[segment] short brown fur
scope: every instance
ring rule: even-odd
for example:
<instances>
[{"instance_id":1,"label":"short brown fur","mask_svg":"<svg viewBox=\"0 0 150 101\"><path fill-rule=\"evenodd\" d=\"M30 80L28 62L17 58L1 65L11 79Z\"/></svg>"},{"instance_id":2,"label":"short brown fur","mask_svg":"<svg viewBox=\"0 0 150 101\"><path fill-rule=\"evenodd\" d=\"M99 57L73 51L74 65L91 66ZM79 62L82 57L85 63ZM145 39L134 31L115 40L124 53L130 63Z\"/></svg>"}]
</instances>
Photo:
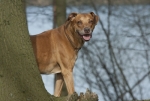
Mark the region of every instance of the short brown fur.
<instances>
[{"instance_id":1,"label":"short brown fur","mask_svg":"<svg viewBox=\"0 0 150 101\"><path fill-rule=\"evenodd\" d=\"M85 41L88 41L89 39L92 35L93 30L98 20L98 16L97 16L92 12L88 13L71 13L68 18L66 22L61 26L55 29L49 30L44 32L40 34L31 36L31 40L33 47L34 52L39 69L40 73L43 74L47 74L56 73L56 82L54 95L56 96L60 96L63 83L65 81L67 88L69 94L71 94L75 91L74 88L73 73L73 69L75 62L77 58L77 54L79 49L81 48ZM85 36L86 40L84 39Z\"/></svg>"}]
</instances>

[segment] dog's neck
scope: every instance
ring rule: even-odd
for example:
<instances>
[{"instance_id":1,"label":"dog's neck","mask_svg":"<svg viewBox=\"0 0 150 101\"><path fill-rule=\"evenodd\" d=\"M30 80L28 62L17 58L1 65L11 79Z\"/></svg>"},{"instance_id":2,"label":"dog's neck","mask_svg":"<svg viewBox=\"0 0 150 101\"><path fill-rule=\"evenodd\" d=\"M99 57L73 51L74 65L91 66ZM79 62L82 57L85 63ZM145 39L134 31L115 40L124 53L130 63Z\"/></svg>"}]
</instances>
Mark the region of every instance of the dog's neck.
<instances>
[{"instance_id":1,"label":"dog's neck","mask_svg":"<svg viewBox=\"0 0 150 101\"><path fill-rule=\"evenodd\" d=\"M84 40L80 37L73 27L71 26L69 22L65 24L64 27L65 34L67 39L70 43L72 47L73 47L75 51L79 51L83 45L84 44Z\"/></svg>"}]
</instances>

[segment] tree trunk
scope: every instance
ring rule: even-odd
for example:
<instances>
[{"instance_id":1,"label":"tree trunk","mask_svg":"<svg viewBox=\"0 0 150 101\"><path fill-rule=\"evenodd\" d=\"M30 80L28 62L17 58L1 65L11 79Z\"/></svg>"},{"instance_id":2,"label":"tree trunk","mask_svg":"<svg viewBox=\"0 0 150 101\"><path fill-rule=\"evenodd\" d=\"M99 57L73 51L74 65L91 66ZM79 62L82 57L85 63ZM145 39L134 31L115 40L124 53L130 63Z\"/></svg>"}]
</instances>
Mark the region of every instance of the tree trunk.
<instances>
[{"instance_id":1,"label":"tree trunk","mask_svg":"<svg viewBox=\"0 0 150 101\"><path fill-rule=\"evenodd\" d=\"M25 100L34 101L41 101L44 99L48 101L50 98L50 96L46 91L42 82L42 80L37 67L33 53L29 36L27 26L25 11L25 4L24 0L1 0L0 3L0 93L1 91L0 101L27 101Z\"/></svg>"},{"instance_id":2,"label":"tree trunk","mask_svg":"<svg viewBox=\"0 0 150 101\"><path fill-rule=\"evenodd\" d=\"M56 27L60 26L65 23L66 19L66 0L53 0L53 14L54 12L53 21L53 28L57 28ZM61 96L66 96L68 94L65 83L64 82L62 89ZM55 86L55 81L54 84Z\"/></svg>"},{"instance_id":3,"label":"tree trunk","mask_svg":"<svg viewBox=\"0 0 150 101\"><path fill-rule=\"evenodd\" d=\"M1 0L0 3L0 101L77 101L78 97L77 94L72 95L67 97L61 97L57 98L51 95L45 90L44 85L41 78L35 59L32 48L28 31L27 26L25 11L25 1L23 0ZM97 100L97 97L94 98L92 95L89 99L89 101L92 101L91 99L91 98L95 99L93 101L98 101ZM84 99L80 101L83 101L87 98L84 98Z\"/></svg>"},{"instance_id":4,"label":"tree trunk","mask_svg":"<svg viewBox=\"0 0 150 101\"><path fill-rule=\"evenodd\" d=\"M53 22L53 28L55 28L63 24L64 24L64 23L66 20L66 0L53 0L53 11L54 15L53 19L54 17Z\"/></svg>"}]
</instances>

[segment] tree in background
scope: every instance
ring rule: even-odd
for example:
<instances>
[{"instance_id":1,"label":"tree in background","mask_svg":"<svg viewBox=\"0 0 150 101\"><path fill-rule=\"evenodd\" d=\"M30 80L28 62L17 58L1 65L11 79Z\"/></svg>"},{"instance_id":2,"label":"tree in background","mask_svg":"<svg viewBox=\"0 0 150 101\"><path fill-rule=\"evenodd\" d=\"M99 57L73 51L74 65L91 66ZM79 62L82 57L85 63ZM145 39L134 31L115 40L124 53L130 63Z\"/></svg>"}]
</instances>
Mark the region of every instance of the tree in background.
<instances>
[{"instance_id":1,"label":"tree in background","mask_svg":"<svg viewBox=\"0 0 150 101\"><path fill-rule=\"evenodd\" d=\"M53 0L53 28L59 27L60 26L65 23L66 19L66 0ZM64 84L62 90L61 96L66 96L68 94L67 91L65 83ZM57 75L58 74L54 75L57 76Z\"/></svg>"},{"instance_id":2,"label":"tree in background","mask_svg":"<svg viewBox=\"0 0 150 101\"><path fill-rule=\"evenodd\" d=\"M62 1L58 0L53 0L53 28L55 28L61 26L63 23L64 25L64 23L66 20L66 0L60 0Z\"/></svg>"}]
</instances>

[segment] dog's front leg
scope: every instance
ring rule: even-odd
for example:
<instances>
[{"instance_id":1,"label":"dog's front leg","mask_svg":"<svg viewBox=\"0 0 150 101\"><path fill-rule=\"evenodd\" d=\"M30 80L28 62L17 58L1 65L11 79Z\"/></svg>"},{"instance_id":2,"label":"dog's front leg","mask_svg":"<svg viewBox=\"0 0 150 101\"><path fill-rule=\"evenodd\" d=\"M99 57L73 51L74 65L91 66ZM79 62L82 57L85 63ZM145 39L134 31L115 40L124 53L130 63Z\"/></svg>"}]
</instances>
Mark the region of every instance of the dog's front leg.
<instances>
[{"instance_id":1,"label":"dog's front leg","mask_svg":"<svg viewBox=\"0 0 150 101\"><path fill-rule=\"evenodd\" d=\"M63 75L64 81L65 81L68 92L68 94L73 94L75 92L74 87L73 73L74 72L67 71L69 72L65 75Z\"/></svg>"},{"instance_id":2,"label":"dog's front leg","mask_svg":"<svg viewBox=\"0 0 150 101\"><path fill-rule=\"evenodd\" d=\"M56 76L55 83L55 87L54 96L59 97L61 93L62 87L64 82L63 77L61 73L57 73Z\"/></svg>"}]
</instances>

